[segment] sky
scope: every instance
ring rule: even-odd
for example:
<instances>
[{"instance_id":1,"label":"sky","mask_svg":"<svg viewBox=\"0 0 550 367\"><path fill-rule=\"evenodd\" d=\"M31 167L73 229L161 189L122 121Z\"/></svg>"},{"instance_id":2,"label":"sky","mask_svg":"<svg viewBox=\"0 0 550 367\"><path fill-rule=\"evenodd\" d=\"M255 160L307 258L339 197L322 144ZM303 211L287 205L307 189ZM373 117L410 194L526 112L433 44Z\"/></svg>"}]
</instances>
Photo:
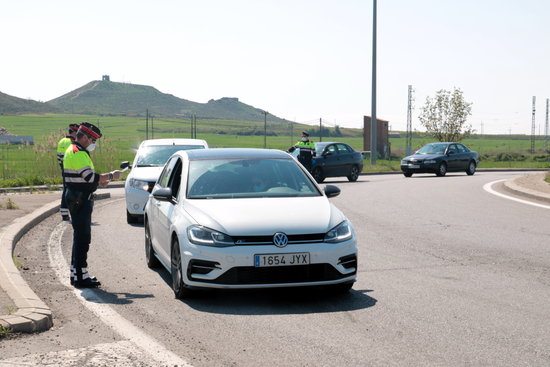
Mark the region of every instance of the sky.
<instances>
[{"instance_id":1,"label":"sky","mask_svg":"<svg viewBox=\"0 0 550 367\"><path fill-rule=\"evenodd\" d=\"M153 86L161 92L200 103L224 97L237 97L240 101L285 119L316 125L320 119L329 125L358 128L363 126L363 115L371 115L373 0L96 0L92 1L70 0L5 0L0 3L0 92L21 98L48 101L109 74L111 81ZM460 88L466 101L472 103L472 113L468 121L479 134L531 134L532 100L536 97L536 134L545 134L547 100L550 96L550 0L377 0L377 64L376 113L378 118L388 120L392 130L407 130L408 85L414 89L412 128L424 132L418 118L427 97L433 97L438 90Z\"/></svg>"}]
</instances>

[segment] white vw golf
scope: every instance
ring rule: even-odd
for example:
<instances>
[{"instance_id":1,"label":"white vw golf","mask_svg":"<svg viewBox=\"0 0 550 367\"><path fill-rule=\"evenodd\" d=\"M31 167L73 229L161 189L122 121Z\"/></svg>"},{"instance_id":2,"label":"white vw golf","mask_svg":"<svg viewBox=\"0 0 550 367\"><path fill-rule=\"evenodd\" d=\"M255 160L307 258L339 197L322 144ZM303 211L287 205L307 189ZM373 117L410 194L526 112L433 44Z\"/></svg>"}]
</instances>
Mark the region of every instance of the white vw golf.
<instances>
[{"instance_id":1,"label":"white vw golf","mask_svg":"<svg viewBox=\"0 0 550 367\"><path fill-rule=\"evenodd\" d=\"M354 228L348 219L327 199L340 193L338 187L327 185L323 190L303 168L287 153L276 150L254 149L206 149L200 150L178 151L168 160L147 202L144 218L146 259L149 267L164 266L172 274L172 284L176 297L183 298L195 288L258 288L312 286L323 285L337 291L348 291L356 280L357 268L357 248Z\"/></svg>"}]
</instances>

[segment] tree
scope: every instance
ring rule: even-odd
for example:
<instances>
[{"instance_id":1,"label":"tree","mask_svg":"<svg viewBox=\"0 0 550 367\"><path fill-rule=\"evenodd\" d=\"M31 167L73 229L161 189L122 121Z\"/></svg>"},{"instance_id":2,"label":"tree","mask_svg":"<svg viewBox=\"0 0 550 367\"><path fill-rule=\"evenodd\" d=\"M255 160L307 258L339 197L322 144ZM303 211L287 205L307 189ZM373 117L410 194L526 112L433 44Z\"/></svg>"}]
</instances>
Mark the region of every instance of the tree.
<instances>
[{"instance_id":1,"label":"tree","mask_svg":"<svg viewBox=\"0 0 550 367\"><path fill-rule=\"evenodd\" d=\"M419 119L421 123L426 129L429 134L433 136L439 141L444 141L448 142L459 141L471 135L474 131L471 124L467 124L467 119L471 112L471 104L465 101L461 90L454 87L452 92L445 90L438 90L434 98L427 97L426 102L422 109Z\"/></svg>"}]
</instances>

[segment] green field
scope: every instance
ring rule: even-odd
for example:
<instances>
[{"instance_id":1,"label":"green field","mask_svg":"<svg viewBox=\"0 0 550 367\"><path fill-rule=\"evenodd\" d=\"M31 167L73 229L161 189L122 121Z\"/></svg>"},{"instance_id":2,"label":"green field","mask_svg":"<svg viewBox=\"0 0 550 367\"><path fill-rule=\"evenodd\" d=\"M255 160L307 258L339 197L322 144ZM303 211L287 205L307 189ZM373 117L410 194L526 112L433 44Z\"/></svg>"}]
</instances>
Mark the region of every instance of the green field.
<instances>
[{"instance_id":1,"label":"green field","mask_svg":"<svg viewBox=\"0 0 550 367\"><path fill-rule=\"evenodd\" d=\"M191 138L191 120L182 118L153 118L153 131L150 124L147 136L145 117L135 117L47 114L42 115L0 116L0 126L5 128L13 135L34 135L35 145L0 145L0 187L4 187L43 183L51 184L60 182L59 168L55 159L57 141L65 135L66 128L69 123L87 121L99 125L105 138L98 140L98 146L92 157L98 171L103 172L115 169L121 161L132 160L136 149L141 141L147 138ZM224 120L197 120L196 137L207 141L211 147L264 147L285 150L296 142L302 130L310 130L314 141L320 141L319 137L313 135L320 127L267 121L267 135L264 139L264 122L247 122ZM480 168L550 168L550 156L543 137L538 138L535 145L536 154L529 154L531 143L530 137L523 135L487 135L472 137L463 141L468 146L479 153L481 158ZM399 171L399 161L405 154L406 141L403 132L399 138L390 138L392 157L387 160L378 159L376 166L371 166L369 159L365 161L364 171ZM359 151L363 151L362 129L354 129L329 127L324 133L338 136L323 136L322 141L344 141ZM413 151L434 140L422 134L415 134L412 141Z\"/></svg>"}]
</instances>

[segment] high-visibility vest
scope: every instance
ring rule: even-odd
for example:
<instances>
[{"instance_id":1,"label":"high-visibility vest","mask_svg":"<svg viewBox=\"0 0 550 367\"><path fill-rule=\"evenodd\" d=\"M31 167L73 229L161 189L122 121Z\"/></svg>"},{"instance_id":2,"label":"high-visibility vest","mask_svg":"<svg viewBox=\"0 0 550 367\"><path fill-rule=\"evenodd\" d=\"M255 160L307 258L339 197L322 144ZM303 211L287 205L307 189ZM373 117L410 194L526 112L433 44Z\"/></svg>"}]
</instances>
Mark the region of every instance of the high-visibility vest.
<instances>
[{"instance_id":1,"label":"high-visibility vest","mask_svg":"<svg viewBox=\"0 0 550 367\"><path fill-rule=\"evenodd\" d=\"M58 143L57 148L57 160L61 167L63 167L63 160L65 152L67 149L72 143L74 138L71 136L65 136L67 137L61 139Z\"/></svg>"},{"instance_id":2,"label":"high-visibility vest","mask_svg":"<svg viewBox=\"0 0 550 367\"><path fill-rule=\"evenodd\" d=\"M100 175L95 172L94 166L88 151L77 142L73 142L65 152L63 162L63 169L64 179L68 189L86 192L92 192L96 190L99 182Z\"/></svg>"},{"instance_id":3,"label":"high-visibility vest","mask_svg":"<svg viewBox=\"0 0 550 367\"><path fill-rule=\"evenodd\" d=\"M300 149L300 152L308 152L308 151L312 153L315 151L315 144L310 140L306 141L307 142L302 141L298 142L295 146L295 147Z\"/></svg>"}]
</instances>

